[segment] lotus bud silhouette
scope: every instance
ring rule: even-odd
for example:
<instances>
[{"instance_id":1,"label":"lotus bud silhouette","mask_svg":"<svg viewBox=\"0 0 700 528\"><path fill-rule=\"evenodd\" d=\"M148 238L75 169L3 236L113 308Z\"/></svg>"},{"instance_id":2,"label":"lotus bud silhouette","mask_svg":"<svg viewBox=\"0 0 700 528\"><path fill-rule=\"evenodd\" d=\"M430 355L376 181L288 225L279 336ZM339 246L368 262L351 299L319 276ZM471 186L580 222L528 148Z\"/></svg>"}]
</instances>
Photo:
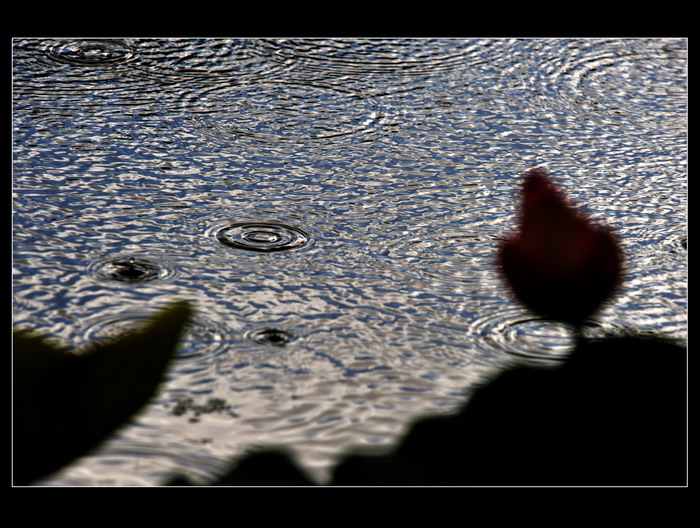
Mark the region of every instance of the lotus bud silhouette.
<instances>
[{"instance_id":1,"label":"lotus bud silhouette","mask_svg":"<svg viewBox=\"0 0 700 528\"><path fill-rule=\"evenodd\" d=\"M530 310L545 318L569 323L579 327L609 298L621 282L622 254L616 239L610 231L593 223L588 217L575 209L549 179L545 171L535 168L525 172L518 233L503 242L498 251L499 268L515 297Z\"/></svg>"}]
</instances>

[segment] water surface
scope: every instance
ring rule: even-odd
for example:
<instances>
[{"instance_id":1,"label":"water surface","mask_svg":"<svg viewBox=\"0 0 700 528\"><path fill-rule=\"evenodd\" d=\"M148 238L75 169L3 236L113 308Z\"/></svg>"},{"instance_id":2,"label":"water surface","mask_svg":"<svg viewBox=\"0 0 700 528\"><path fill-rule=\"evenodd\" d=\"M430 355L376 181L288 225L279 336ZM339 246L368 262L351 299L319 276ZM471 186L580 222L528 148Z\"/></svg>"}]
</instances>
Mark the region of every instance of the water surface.
<instances>
[{"instance_id":1,"label":"water surface","mask_svg":"<svg viewBox=\"0 0 700 528\"><path fill-rule=\"evenodd\" d=\"M465 401L474 385L516 360L558 361L572 344L568 328L539 320L510 299L493 266L495 245L513 228L521 172L530 166L544 165L577 202L617 231L627 257L625 288L587 330L593 334L632 326L686 338L686 158L686 41L670 39L18 39L13 41L13 223L14 325L42 329L69 346L80 346L137 325L172 298L192 299L199 312L161 394L143 414L104 447L46 482L51 485L155 485L177 471L199 480L210 478L253 445L289 445L312 474L322 480L338 454L353 446L392 446L415 416L449 412Z\"/></svg>"}]
</instances>

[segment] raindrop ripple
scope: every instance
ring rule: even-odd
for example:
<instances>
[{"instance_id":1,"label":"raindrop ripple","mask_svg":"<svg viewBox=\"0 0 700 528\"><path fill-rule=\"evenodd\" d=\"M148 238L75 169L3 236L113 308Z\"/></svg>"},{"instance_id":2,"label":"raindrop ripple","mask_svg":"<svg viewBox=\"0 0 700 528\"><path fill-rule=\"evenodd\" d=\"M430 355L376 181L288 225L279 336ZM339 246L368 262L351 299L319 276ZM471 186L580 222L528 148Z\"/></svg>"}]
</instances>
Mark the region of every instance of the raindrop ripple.
<instances>
[{"instance_id":1,"label":"raindrop ripple","mask_svg":"<svg viewBox=\"0 0 700 528\"><path fill-rule=\"evenodd\" d=\"M55 43L49 46L46 51L47 55L52 59L56 61L79 66L90 65L106 65L123 63L132 60L135 56L133 50L126 44L119 40L101 40L86 39L82 40L75 40Z\"/></svg>"},{"instance_id":2,"label":"raindrop ripple","mask_svg":"<svg viewBox=\"0 0 700 528\"><path fill-rule=\"evenodd\" d=\"M257 222L243 222L229 225L217 231L215 235L218 241L222 244L233 248L261 252L269 252L289 250L304 246L310 239L309 234L297 227L281 223Z\"/></svg>"}]
</instances>

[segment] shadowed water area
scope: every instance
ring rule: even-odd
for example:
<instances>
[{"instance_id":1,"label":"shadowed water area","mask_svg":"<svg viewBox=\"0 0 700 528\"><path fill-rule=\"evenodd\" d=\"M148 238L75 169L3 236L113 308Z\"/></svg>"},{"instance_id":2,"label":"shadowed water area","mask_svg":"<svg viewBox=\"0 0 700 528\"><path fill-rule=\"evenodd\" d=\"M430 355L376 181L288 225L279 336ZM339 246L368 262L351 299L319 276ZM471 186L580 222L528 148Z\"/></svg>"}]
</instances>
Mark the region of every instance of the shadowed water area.
<instances>
[{"instance_id":1,"label":"shadowed water area","mask_svg":"<svg viewBox=\"0 0 700 528\"><path fill-rule=\"evenodd\" d=\"M687 42L679 39L118 39L93 40L19 39L13 40L13 325L38 329L75 348L138 326L165 303L178 298L191 299L198 312L160 394L148 408L101 449L43 482L49 485L157 485L177 472L201 483L226 470L234 457L257 445L286 445L310 474L322 482L338 455L355 446L393 446L416 417L450 412L465 402L474 386L518 361L554 362L566 357L573 339L567 326L541 320L512 300L494 265L496 246L514 228L522 170L544 165L575 202L614 229L627 258L623 289L585 330L591 336L632 326L686 339Z\"/></svg>"}]
</instances>

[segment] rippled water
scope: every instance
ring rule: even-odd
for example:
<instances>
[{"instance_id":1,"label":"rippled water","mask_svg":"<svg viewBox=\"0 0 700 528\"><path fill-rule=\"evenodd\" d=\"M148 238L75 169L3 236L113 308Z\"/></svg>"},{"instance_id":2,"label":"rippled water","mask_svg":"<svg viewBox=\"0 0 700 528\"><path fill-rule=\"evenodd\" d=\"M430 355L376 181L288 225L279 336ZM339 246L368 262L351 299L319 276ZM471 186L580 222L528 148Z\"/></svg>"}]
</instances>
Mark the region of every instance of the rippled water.
<instances>
[{"instance_id":1,"label":"rippled water","mask_svg":"<svg viewBox=\"0 0 700 528\"><path fill-rule=\"evenodd\" d=\"M572 341L567 328L537 319L510 300L492 265L496 242L512 229L521 171L543 164L576 201L617 230L628 258L625 289L588 330L593 333L627 327L654 329L682 339L686 337L686 121L686 41L673 39L185 39L73 40L27 39L13 41L14 323L48 331L66 344L78 346L141 324L157 307L177 297L193 300L199 311L162 393L143 415L95 454L47 481L51 485L154 485L176 470L200 481L218 473L250 446L270 443L291 446L307 469L322 479L338 453L354 445L391 445L415 416L449 411L464 401L473 385L519 357L546 361L564 357Z\"/></svg>"}]
</instances>

